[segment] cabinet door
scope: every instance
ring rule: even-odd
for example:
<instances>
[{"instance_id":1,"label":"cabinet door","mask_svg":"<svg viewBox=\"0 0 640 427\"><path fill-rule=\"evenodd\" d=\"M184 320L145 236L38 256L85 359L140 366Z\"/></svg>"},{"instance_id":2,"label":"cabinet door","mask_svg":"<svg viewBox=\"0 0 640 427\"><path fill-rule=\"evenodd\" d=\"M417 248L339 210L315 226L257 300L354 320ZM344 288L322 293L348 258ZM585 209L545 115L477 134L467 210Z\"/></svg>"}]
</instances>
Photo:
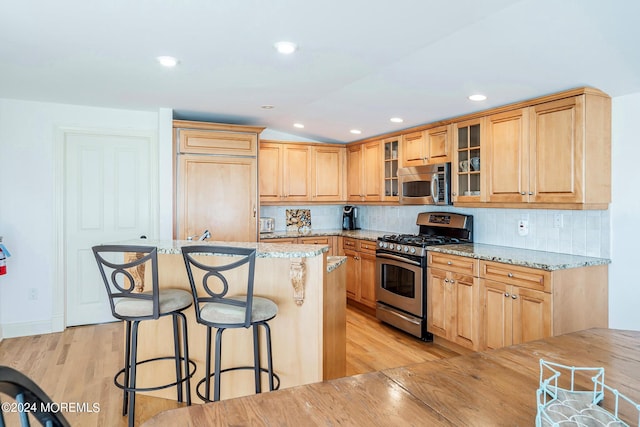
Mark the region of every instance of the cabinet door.
<instances>
[{"instance_id":1,"label":"cabinet door","mask_svg":"<svg viewBox=\"0 0 640 427\"><path fill-rule=\"evenodd\" d=\"M513 340L512 344L518 344L551 336L551 294L534 290L516 287L514 286L511 293L513 306L512 312L513 320Z\"/></svg>"},{"instance_id":2,"label":"cabinet door","mask_svg":"<svg viewBox=\"0 0 640 427\"><path fill-rule=\"evenodd\" d=\"M583 181L584 167L584 95L546 103L530 107L530 165L531 175L529 184L533 194L530 201L545 203L584 203Z\"/></svg>"},{"instance_id":3,"label":"cabinet door","mask_svg":"<svg viewBox=\"0 0 640 427\"><path fill-rule=\"evenodd\" d=\"M479 303L479 288L478 279L471 276L450 273L450 277L452 294L452 310L454 314L454 325L451 329L451 339L456 343L470 349L478 349L479 321L478 307Z\"/></svg>"},{"instance_id":4,"label":"cabinet door","mask_svg":"<svg viewBox=\"0 0 640 427\"><path fill-rule=\"evenodd\" d=\"M358 145L354 146L347 147L347 201L358 202L363 200L362 188L361 187L363 172L362 145Z\"/></svg>"},{"instance_id":5,"label":"cabinet door","mask_svg":"<svg viewBox=\"0 0 640 427\"><path fill-rule=\"evenodd\" d=\"M425 164L427 159L425 137L424 131L416 132L403 135L402 163L403 167L419 166Z\"/></svg>"},{"instance_id":6,"label":"cabinet door","mask_svg":"<svg viewBox=\"0 0 640 427\"><path fill-rule=\"evenodd\" d=\"M256 158L188 155L179 155L177 182L177 239L184 239L188 236L201 235L207 228L211 234L211 240L228 241L257 241L257 167Z\"/></svg>"},{"instance_id":7,"label":"cabinet door","mask_svg":"<svg viewBox=\"0 0 640 427\"><path fill-rule=\"evenodd\" d=\"M488 158L485 164L488 168L488 202L527 202L529 197L529 165L528 142L528 117L526 108L488 116L487 123Z\"/></svg>"},{"instance_id":8,"label":"cabinet door","mask_svg":"<svg viewBox=\"0 0 640 427\"><path fill-rule=\"evenodd\" d=\"M485 146L484 138L485 128L485 118L480 118L457 123L453 127L454 139L454 143L452 171L452 197L454 203L473 202L484 201L486 197L485 180L486 173L485 172L487 160L484 158ZM471 168L469 164L473 158L477 158L477 168Z\"/></svg>"},{"instance_id":9,"label":"cabinet door","mask_svg":"<svg viewBox=\"0 0 640 427\"><path fill-rule=\"evenodd\" d=\"M450 126L445 125L430 129L426 133L426 140L428 163L431 164L450 162L450 134L449 130Z\"/></svg>"},{"instance_id":10,"label":"cabinet door","mask_svg":"<svg viewBox=\"0 0 640 427\"><path fill-rule=\"evenodd\" d=\"M375 293L376 279L376 262L375 253L359 252L360 270L360 302L365 305L375 309L376 306L376 297Z\"/></svg>"},{"instance_id":11,"label":"cabinet door","mask_svg":"<svg viewBox=\"0 0 640 427\"><path fill-rule=\"evenodd\" d=\"M282 144L266 143L261 143L259 153L259 176L260 202L273 202L281 200L283 193L282 172L284 168L282 163L283 159L282 153L283 149Z\"/></svg>"},{"instance_id":12,"label":"cabinet door","mask_svg":"<svg viewBox=\"0 0 640 427\"><path fill-rule=\"evenodd\" d=\"M346 150L344 147L320 146L314 146L312 149L312 166L313 170L312 185L312 201L337 202L345 200L345 154Z\"/></svg>"},{"instance_id":13,"label":"cabinet door","mask_svg":"<svg viewBox=\"0 0 640 427\"><path fill-rule=\"evenodd\" d=\"M283 163L284 167L283 179L284 187L284 194L286 201L308 201L312 198L310 197L311 179L311 151L309 146L288 146L284 145L284 159Z\"/></svg>"},{"instance_id":14,"label":"cabinet door","mask_svg":"<svg viewBox=\"0 0 640 427\"><path fill-rule=\"evenodd\" d=\"M256 156L258 138L256 133L229 132L213 130L197 129L183 129L179 128L177 131L178 148L180 153L216 154L229 155Z\"/></svg>"},{"instance_id":15,"label":"cabinet door","mask_svg":"<svg viewBox=\"0 0 640 427\"><path fill-rule=\"evenodd\" d=\"M434 268L428 268L427 289L427 330L432 333L443 338L448 338L450 315L448 288L450 284L446 271Z\"/></svg>"},{"instance_id":16,"label":"cabinet door","mask_svg":"<svg viewBox=\"0 0 640 427\"><path fill-rule=\"evenodd\" d=\"M358 260L358 255L355 251L350 249L344 248L344 254L347 258L346 263L346 289L347 297L353 300L357 300L358 296L358 291L360 280L360 264Z\"/></svg>"},{"instance_id":17,"label":"cabinet door","mask_svg":"<svg viewBox=\"0 0 640 427\"><path fill-rule=\"evenodd\" d=\"M480 286L481 300L483 301L482 318L481 323L483 338L482 349L495 349L504 347L512 344L512 317L511 286L506 284L484 279L480 279Z\"/></svg>"},{"instance_id":18,"label":"cabinet door","mask_svg":"<svg viewBox=\"0 0 640 427\"><path fill-rule=\"evenodd\" d=\"M383 167L381 143L380 141L377 141L364 144L362 145L363 173L361 180L362 191L364 196L364 201L380 201L382 198L382 190L383 180L382 171Z\"/></svg>"}]
</instances>

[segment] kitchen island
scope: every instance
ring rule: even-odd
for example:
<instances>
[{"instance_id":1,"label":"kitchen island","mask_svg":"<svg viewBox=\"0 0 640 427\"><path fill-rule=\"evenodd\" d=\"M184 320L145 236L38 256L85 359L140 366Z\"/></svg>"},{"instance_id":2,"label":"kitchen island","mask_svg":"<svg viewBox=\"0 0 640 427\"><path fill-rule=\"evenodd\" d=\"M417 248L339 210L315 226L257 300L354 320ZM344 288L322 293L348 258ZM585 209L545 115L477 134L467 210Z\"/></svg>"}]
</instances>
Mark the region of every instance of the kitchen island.
<instances>
[{"instance_id":1,"label":"kitchen island","mask_svg":"<svg viewBox=\"0 0 640 427\"><path fill-rule=\"evenodd\" d=\"M191 291L180 247L198 244L256 248L256 261L254 294L273 300L278 306L278 315L269 322L272 336L274 370L279 376L281 389L345 376L346 367L346 302L344 257L326 257L327 247L318 245L290 245L248 242L222 242L160 241L147 239L122 242L123 244L157 246L160 288L176 288ZM138 361L172 354L172 326L170 318L162 318L157 321L140 323ZM223 343L222 368L252 364L252 338L250 329L229 329L224 334ZM198 401L193 388L204 375L206 328L196 322L194 308L190 307L185 313L188 320L189 356L198 366L192 382L192 397ZM234 371L222 375L221 399L254 394L253 371ZM166 369L151 369L142 364L138 372L139 384L156 384L170 381L173 369L168 361ZM175 389L170 388L147 393L152 396L175 399ZM240 289L235 290L231 281L230 294L246 292ZM223 263L227 257L215 254ZM267 381L263 381L263 390L267 390ZM266 366L265 350L262 363Z\"/></svg>"}]
</instances>

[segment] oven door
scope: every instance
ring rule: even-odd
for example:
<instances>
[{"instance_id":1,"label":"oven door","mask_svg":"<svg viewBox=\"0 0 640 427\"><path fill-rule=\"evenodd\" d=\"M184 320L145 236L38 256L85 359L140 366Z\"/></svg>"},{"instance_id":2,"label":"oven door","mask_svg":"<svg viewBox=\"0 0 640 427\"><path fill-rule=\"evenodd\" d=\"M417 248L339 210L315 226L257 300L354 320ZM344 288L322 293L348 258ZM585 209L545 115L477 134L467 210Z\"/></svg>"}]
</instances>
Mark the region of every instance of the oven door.
<instances>
[{"instance_id":1,"label":"oven door","mask_svg":"<svg viewBox=\"0 0 640 427\"><path fill-rule=\"evenodd\" d=\"M424 318L426 301L425 300L426 285L424 279L424 268L420 261L416 261L404 258L396 255L384 253L378 253L376 256L376 301L414 315L420 318Z\"/></svg>"}]
</instances>

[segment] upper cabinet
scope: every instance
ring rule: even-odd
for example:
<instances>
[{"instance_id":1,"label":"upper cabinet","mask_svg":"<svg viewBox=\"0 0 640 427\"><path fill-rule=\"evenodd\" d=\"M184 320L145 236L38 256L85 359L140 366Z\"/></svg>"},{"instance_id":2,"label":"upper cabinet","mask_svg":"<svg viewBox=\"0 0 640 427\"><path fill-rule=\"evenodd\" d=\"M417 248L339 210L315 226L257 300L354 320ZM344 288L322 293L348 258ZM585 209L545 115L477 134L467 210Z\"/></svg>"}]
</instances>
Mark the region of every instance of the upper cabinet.
<instances>
[{"instance_id":1,"label":"upper cabinet","mask_svg":"<svg viewBox=\"0 0 640 427\"><path fill-rule=\"evenodd\" d=\"M487 119L488 127L487 138L489 158L487 202L523 205L540 207L605 208L610 201L610 98L599 93L588 92L577 95L490 115Z\"/></svg>"},{"instance_id":2,"label":"upper cabinet","mask_svg":"<svg viewBox=\"0 0 640 427\"><path fill-rule=\"evenodd\" d=\"M420 166L430 164L442 163L450 161L450 141L451 129L449 125L442 125L431 129L404 134L402 138L403 142L402 153L402 167Z\"/></svg>"},{"instance_id":3,"label":"upper cabinet","mask_svg":"<svg viewBox=\"0 0 640 427\"><path fill-rule=\"evenodd\" d=\"M454 140L454 157L452 165L452 198L454 203L475 202L481 201L484 193L484 189L483 172L486 168L486 160L484 154L484 148L483 135L485 118L478 118L470 120L459 122L454 125L453 131L455 135Z\"/></svg>"},{"instance_id":4,"label":"upper cabinet","mask_svg":"<svg viewBox=\"0 0 640 427\"><path fill-rule=\"evenodd\" d=\"M402 137L400 136L384 139L383 142L383 157L384 201L398 201L398 170Z\"/></svg>"},{"instance_id":5,"label":"upper cabinet","mask_svg":"<svg viewBox=\"0 0 640 427\"><path fill-rule=\"evenodd\" d=\"M360 144L352 145L347 148L347 167L348 171L347 188L348 189L347 200L351 202L359 202L382 201L383 175L382 145L381 141L377 140Z\"/></svg>"},{"instance_id":6,"label":"upper cabinet","mask_svg":"<svg viewBox=\"0 0 640 427\"><path fill-rule=\"evenodd\" d=\"M260 142L259 160L260 202L275 204L305 202L340 202L345 200L345 147L331 144L304 144L270 141Z\"/></svg>"},{"instance_id":7,"label":"upper cabinet","mask_svg":"<svg viewBox=\"0 0 640 427\"><path fill-rule=\"evenodd\" d=\"M342 146L328 145L316 145L312 147L312 201L321 202L343 202L346 198L346 178L345 174L346 166L346 147Z\"/></svg>"},{"instance_id":8,"label":"upper cabinet","mask_svg":"<svg viewBox=\"0 0 640 427\"><path fill-rule=\"evenodd\" d=\"M212 123L174 120L174 128L179 129L176 135L176 141L177 149L179 153L256 156L257 152L258 139L258 135L263 128Z\"/></svg>"}]
</instances>

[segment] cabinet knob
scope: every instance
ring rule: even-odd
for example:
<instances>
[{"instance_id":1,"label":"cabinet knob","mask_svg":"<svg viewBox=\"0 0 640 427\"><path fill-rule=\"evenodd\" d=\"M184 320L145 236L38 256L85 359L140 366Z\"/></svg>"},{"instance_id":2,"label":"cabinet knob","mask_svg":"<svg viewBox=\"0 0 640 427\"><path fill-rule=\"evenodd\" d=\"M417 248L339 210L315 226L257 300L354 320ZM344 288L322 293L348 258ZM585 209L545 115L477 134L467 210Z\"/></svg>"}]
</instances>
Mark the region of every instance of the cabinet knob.
<instances>
[{"instance_id":1,"label":"cabinet knob","mask_svg":"<svg viewBox=\"0 0 640 427\"><path fill-rule=\"evenodd\" d=\"M513 294L511 295L512 299L516 299L519 297L517 295Z\"/></svg>"},{"instance_id":2,"label":"cabinet knob","mask_svg":"<svg viewBox=\"0 0 640 427\"><path fill-rule=\"evenodd\" d=\"M510 272L506 275L510 278L514 277L513 276L513 273Z\"/></svg>"},{"instance_id":3,"label":"cabinet knob","mask_svg":"<svg viewBox=\"0 0 640 427\"><path fill-rule=\"evenodd\" d=\"M457 196L457 193L456 192L452 192L453 197L454 196Z\"/></svg>"},{"instance_id":4,"label":"cabinet knob","mask_svg":"<svg viewBox=\"0 0 640 427\"><path fill-rule=\"evenodd\" d=\"M448 265L452 265L452 262L450 261L447 262Z\"/></svg>"},{"instance_id":5,"label":"cabinet knob","mask_svg":"<svg viewBox=\"0 0 640 427\"><path fill-rule=\"evenodd\" d=\"M526 192L522 191L524 192L519 193L522 195L526 195Z\"/></svg>"},{"instance_id":6,"label":"cabinet knob","mask_svg":"<svg viewBox=\"0 0 640 427\"><path fill-rule=\"evenodd\" d=\"M504 295L505 297L509 297L511 295L509 293L505 293Z\"/></svg>"},{"instance_id":7,"label":"cabinet knob","mask_svg":"<svg viewBox=\"0 0 640 427\"><path fill-rule=\"evenodd\" d=\"M534 195L534 193L533 192L529 192L529 195Z\"/></svg>"},{"instance_id":8,"label":"cabinet knob","mask_svg":"<svg viewBox=\"0 0 640 427\"><path fill-rule=\"evenodd\" d=\"M444 279L444 282L447 283L449 282L449 279Z\"/></svg>"}]
</instances>

